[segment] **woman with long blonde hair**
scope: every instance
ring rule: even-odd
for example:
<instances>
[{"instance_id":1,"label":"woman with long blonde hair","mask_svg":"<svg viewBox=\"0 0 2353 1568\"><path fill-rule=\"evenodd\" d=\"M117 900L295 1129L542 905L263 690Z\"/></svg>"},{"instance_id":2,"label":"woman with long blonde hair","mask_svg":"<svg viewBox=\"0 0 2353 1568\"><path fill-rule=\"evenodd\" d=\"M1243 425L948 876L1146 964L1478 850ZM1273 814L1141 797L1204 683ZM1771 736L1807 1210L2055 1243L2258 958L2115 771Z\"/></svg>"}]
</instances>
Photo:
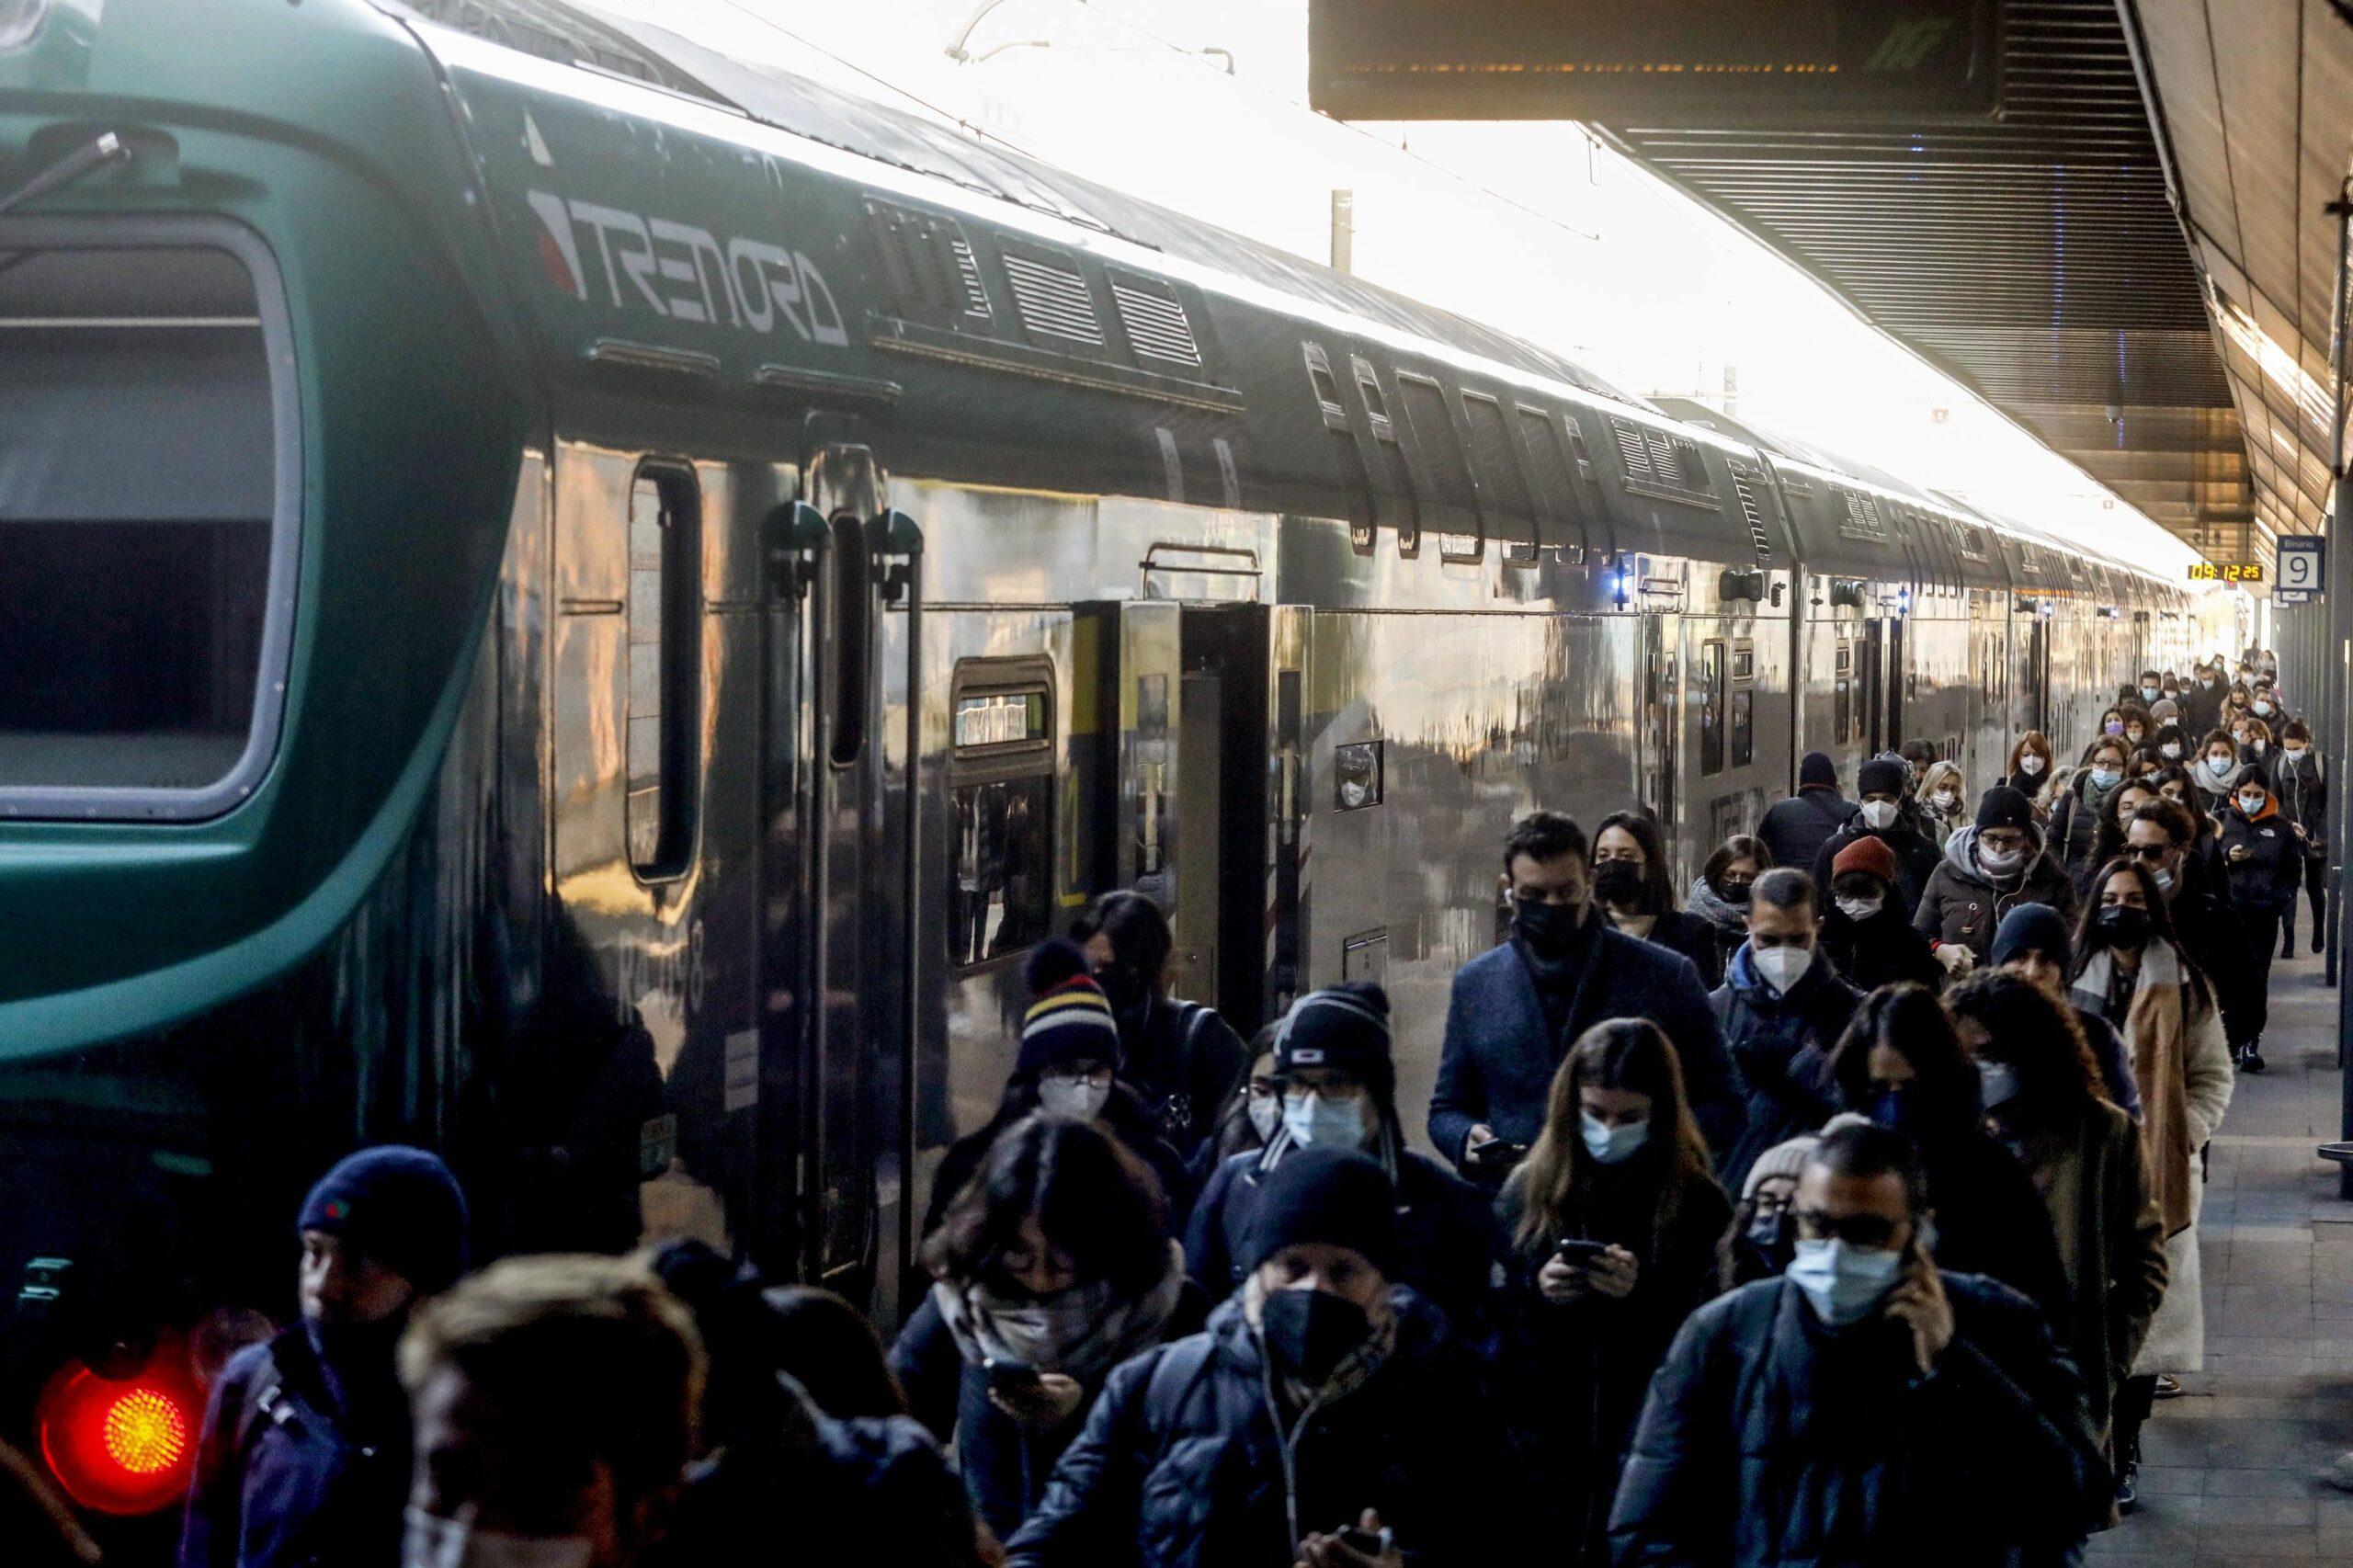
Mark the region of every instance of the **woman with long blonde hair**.
<instances>
[{"instance_id":1,"label":"woman with long blonde hair","mask_svg":"<svg viewBox=\"0 0 2353 1568\"><path fill-rule=\"evenodd\" d=\"M1643 1392L1684 1317L1709 1294L1716 1241L1729 1221L1731 1204L1713 1178L1707 1146L1690 1110L1677 1051L1657 1026L1643 1018L1618 1018L1597 1024L1577 1040L1552 1081L1543 1131L1498 1198L1498 1211L1511 1244L1505 1317L1515 1435L1529 1483L1528 1496L1576 1561L1607 1562L1607 1516Z\"/></svg>"}]
</instances>

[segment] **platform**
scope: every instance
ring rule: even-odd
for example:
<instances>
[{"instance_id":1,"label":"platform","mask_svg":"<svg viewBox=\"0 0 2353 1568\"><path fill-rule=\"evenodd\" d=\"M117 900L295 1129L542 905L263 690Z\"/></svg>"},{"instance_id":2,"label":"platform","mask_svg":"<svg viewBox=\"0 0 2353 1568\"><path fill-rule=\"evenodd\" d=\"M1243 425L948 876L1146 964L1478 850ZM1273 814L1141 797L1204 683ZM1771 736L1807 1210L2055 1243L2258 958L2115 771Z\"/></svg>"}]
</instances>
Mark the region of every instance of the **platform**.
<instances>
[{"instance_id":1,"label":"platform","mask_svg":"<svg viewBox=\"0 0 2353 1568\"><path fill-rule=\"evenodd\" d=\"M2242 1075L2222 1131L2213 1142L2202 1222L2208 1369L2184 1379L2184 1395L2160 1403L2145 1433L2140 1509L2118 1528L2092 1538L2089 1559L2102 1568L2151 1565L2353 1562L2353 1496L2325 1484L2319 1474L2338 1453L2353 1448L2353 1203L2337 1199L2337 1168L2316 1156L2316 1144L2337 1138L2341 1075L2336 1065L2336 994L2322 986L2320 960L2305 957L2275 967L2265 1075Z\"/></svg>"}]
</instances>

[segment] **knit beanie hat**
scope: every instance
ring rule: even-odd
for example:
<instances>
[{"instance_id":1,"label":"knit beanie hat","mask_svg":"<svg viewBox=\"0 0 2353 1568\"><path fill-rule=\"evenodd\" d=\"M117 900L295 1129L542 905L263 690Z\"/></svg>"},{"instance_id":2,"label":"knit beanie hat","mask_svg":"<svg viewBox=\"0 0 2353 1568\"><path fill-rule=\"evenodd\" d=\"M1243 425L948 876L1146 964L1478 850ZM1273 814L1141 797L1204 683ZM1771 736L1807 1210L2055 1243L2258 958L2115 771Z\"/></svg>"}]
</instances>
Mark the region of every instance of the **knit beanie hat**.
<instances>
[{"instance_id":1,"label":"knit beanie hat","mask_svg":"<svg viewBox=\"0 0 2353 1568\"><path fill-rule=\"evenodd\" d=\"M1354 1249L1385 1274L1393 1276L1396 1247L1395 1190L1380 1164L1356 1151L1313 1146L1291 1150L1267 1173L1257 1190L1257 1200L1246 1224L1238 1257L1245 1272L1253 1272L1278 1251L1293 1244L1324 1244Z\"/></svg>"},{"instance_id":2,"label":"knit beanie hat","mask_svg":"<svg viewBox=\"0 0 2353 1568\"><path fill-rule=\"evenodd\" d=\"M1026 1013L1014 1075L1033 1079L1048 1070L1081 1061L1103 1062L1117 1067L1123 1054L1114 1014L1102 988L1091 976L1084 951L1067 938L1052 938L1037 946L1025 967L1025 978L1034 999Z\"/></svg>"},{"instance_id":3,"label":"knit beanie hat","mask_svg":"<svg viewBox=\"0 0 2353 1568\"><path fill-rule=\"evenodd\" d=\"M2177 722L2180 716L2180 706L2175 699L2160 699L2149 710L2151 720L2161 725Z\"/></svg>"},{"instance_id":4,"label":"knit beanie hat","mask_svg":"<svg viewBox=\"0 0 2353 1568\"><path fill-rule=\"evenodd\" d=\"M1282 1022L1276 1044L1277 1074L1287 1074L1296 1068L1326 1068L1341 1072L1367 1085L1378 1102L1386 1105L1392 1096L1394 1076L1388 999L1381 985L1360 980L1311 993L1296 1000Z\"/></svg>"},{"instance_id":5,"label":"knit beanie hat","mask_svg":"<svg viewBox=\"0 0 2353 1568\"><path fill-rule=\"evenodd\" d=\"M1988 789L1982 796L1974 824L1981 830L1990 828L2014 828L2032 831L2034 824L2033 811L2028 797L2013 787L1996 785Z\"/></svg>"},{"instance_id":6,"label":"knit beanie hat","mask_svg":"<svg viewBox=\"0 0 2353 1568\"><path fill-rule=\"evenodd\" d=\"M1908 765L1899 760L1874 758L1859 768L1857 786L1859 794L1884 792L1903 797L1911 782L1911 771Z\"/></svg>"},{"instance_id":7,"label":"knit beanie hat","mask_svg":"<svg viewBox=\"0 0 2353 1568\"><path fill-rule=\"evenodd\" d=\"M1765 1181L1778 1177L1794 1178L1800 1176L1807 1160L1818 1145L1818 1135L1805 1134L1773 1146L1758 1156L1744 1181L1741 1196L1744 1200L1753 1198Z\"/></svg>"},{"instance_id":8,"label":"knit beanie hat","mask_svg":"<svg viewBox=\"0 0 2353 1568\"><path fill-rule=\"evenodd\" d=\"M2042 956L2064 967L2070 960L2071 943L2065 919L2052 906L2037 903L2025 903L2015 906L2001 918L1990 948L1990 962L1995 965L2006 964L2029 954Z\"/></svg>"},{"instance_id":9,"label":"knit beanie hat","mask_svg":"<svg viewBox=\"0 0 2353 1568\"><path fill-rule=\"evenodd\" d=\"M1799 773L1800 787L1822 785L1836 788L1836 778L1835 764L1825 754L1816 751L1806 753L1802 759Z\"/></svg>"},{"instance_id":10,"label":"knit beanie hat","mask_svg":"<svg viewBox=\"0 0 2353 1568\"><path fill-rule=\"evenodd\" d=\"M428 1296L448 1290L463 1273L466 1253L467 1208L460 1187L442 1159L426 1150L402 1145L385 1145L361 1150L336 1163L309 1192L298 1216L297 1232L315 1231L344 1238Z\"/></svg>"},{"instance_id":11,"label":"knit beanie hat","mask_svg":"<svg viewBox=\"0 0 2353 1568\"><path fill-rule=\"evenodd\" d=\"M1896 863L1893 850L1884 841L1874 835L1867 835L1857 839L1835 855L1832 861L1832 878L1852 871L1868 871L1892 885L1896 880Z\"/></svg>"}]
</instances>

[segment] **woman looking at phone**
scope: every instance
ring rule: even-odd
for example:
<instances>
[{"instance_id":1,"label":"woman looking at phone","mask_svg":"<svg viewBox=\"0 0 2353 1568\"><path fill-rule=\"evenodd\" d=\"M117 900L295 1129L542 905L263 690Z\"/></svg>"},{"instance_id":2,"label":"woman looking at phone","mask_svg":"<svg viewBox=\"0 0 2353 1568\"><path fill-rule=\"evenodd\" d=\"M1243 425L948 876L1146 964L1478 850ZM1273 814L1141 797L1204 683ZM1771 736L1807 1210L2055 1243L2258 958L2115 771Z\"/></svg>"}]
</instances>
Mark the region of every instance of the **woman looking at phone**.
<instances>
[{"instance_id":1,"label":"woman looking at phone","mask_svg":"<svg viewBox=\"0 0 2353 1568\"><path fill-rule=\"evenodd\" d=\"M936 1283L892 1349L891 1369L904 1386L913 1412L943 1443L953 1437L965 1485L975 1507L1000 1540L1009 1538L1039 1501L1058 1457L1077 1436L1104 1381L1120 1361L1199 1326L1205 1303L1188 1286L1159 1186L1123 1143L1096 1125L1048 1113L1029 1116L1005 1130L918 1254Z\"/></svg>"},{"instance_id":2,"label":"woman looking at phone","mask_svg":"<svg viewBox=\"0 0 2353 1568\"><path fill-rule=\"evenodd\" d=\"M1510 1238L1504 1364L1524 1369L1504 1392L1513 1403L1510 1425L1528 1483L1526 1503L1542 1517L1532 1536L1567 1542L1573 1561L1607 1562L1607 1522L1623 1456L1648 1383L1681 1321L1709 1292L1717 1244L1733 1207L1711 1176L1706 1145L1688 1108L1677 1056L1662 1030L1645 1019L1620 1018L1595 1025L1577 1040L1552 1083L1543 1131L1498 1198L1497 1212Z\"/></svg>"}]
</instances>

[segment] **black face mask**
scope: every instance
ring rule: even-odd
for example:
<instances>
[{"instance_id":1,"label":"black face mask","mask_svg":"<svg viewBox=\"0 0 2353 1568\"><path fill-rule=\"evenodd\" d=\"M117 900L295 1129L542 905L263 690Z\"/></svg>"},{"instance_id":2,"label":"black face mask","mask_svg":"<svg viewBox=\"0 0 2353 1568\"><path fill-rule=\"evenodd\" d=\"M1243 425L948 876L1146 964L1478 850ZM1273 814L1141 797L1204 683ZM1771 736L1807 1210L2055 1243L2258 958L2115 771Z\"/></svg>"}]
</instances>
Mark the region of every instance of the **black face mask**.
<instances>
[{"instance_id":1,"label":"black face mask","mask_svg":"<svg viewBox=\"0 0 2353 1568\"><path fill-rule=\"evenodd\" d=\"M1596 869L1593 881L1596 895L1607 903L1627 906L1639 901L1643 891L1644 880L1643 868L1631 861L1614 859L1603 863Z\"/></svg>"},{"instance_id":2,"label":"black face mask","mask_svg":"<svg viewBox=\"0 0 2353 1568\"><path fill-rule=\"evenodd\" d=\"M1768 1215L1760 1212L1752 1215L1744 1235L1744 1244L1757 1262L1771 1273L1784 1272L1794 1256L1795 1228L1793 1212L1785 1208Z\"/></svg>"},{"instance_id":3,"label":"black face mask","mask_svg":"<svg viewBox=\"0 0 2353 1568\"><path fill-rule=\"evenodd\" d=\"M1116 1014L1132 1014L1142 1011L1149 996L1149 991L1140 976L1124 965L1111 964L1097 971L1095 978Z\"/></svg>"},{"instance_id":4,"label":"black face mask","mask_svg":"<svg viewBox=\"0 0 2353 1568\"><path fill-rule=\"evenodd\" d=\"M1513 922L1515 932L1540 958L1556 959L1563 955L1574 940L1584 921L1586 913L1584 903L1563 904L1524 903L1518 904Z\"/></svg>"},{"instance_id":5,"label":"black face mask","mask_svg":"<svg viewBox=\"0 0 2353 1568\"><path fill-rule=\"evenodd\" d=\"M2098 914L2097 923L2110 946L2132 949L2143 946L2151 934L2150 914L2143 910L2121 905L2103 908Z\"/></svg>"},{"instance_id":6,"label":"black face mask","mask_svg":"<svg viewBox=\"0 0 2353 1568\"><path fill-rule=\"evenodd\" d=\"M1916 1134L1917 1112L1913 1095L1908 1089L1890 1088L1877 1093L1871 1104L1870 1119L1881 1127L1909 1135Z\"/></svg>"},{"instance_id":7,"label":"black face mask","mask_svg":"<svg viewBox=\"0 0 2353 1568\"><path fill-rule=\"evenodd\" d=\"M1284 1290L1270 1293L1262 1305L1260 1329L1267 1351L1280 1370L1311 1385L1319 1386L1327 1381L1343 1358L1371 1337L1371 1324L1364 1311L1352 1302L1325 1291L1313 1290Z\"/></svg>"},{"instance_id":8,"label":"black face mask","mask_svg":"<svg viewBox=\"0 0 2353 1568\"><path fill-rule=\"evenodd\" d=\"M1728 903L1737 907L1745 907L1749 904L1753 894L1753 884L1746 882L1726 883L1715 891Z\"/></svg>"}]
</instances>

